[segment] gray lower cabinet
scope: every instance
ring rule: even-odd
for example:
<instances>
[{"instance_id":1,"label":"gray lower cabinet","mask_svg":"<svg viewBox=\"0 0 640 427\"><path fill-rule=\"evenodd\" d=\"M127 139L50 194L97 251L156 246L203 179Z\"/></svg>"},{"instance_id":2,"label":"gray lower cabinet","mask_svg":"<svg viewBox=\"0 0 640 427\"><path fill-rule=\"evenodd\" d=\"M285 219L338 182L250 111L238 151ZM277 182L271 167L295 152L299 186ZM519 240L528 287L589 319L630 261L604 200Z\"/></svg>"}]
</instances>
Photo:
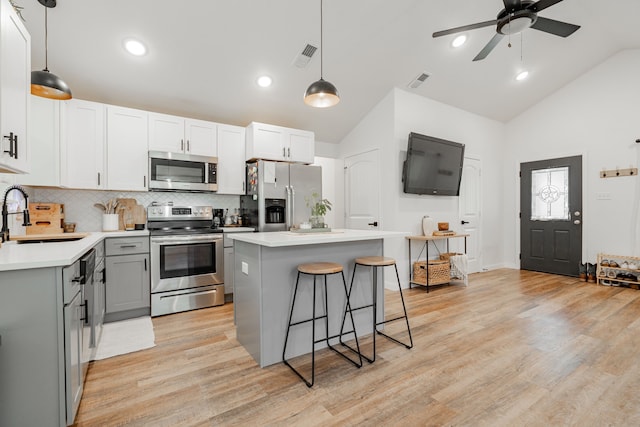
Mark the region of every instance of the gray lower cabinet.
<instances>
[{"instance_id":1,"label":"gray lower cabinet","mask_svg":"<svg viewBox=\"0 0 640 427\"><path fill-rule=\"evenodd\" d=\"M38 268L0 272L0 426L22 427L43 426L65 426L73 424L83 392L84 382L88 362L83 351L87 346L89 336L86 332L85 320L86 312L85 289L88 284L82 284L79 260L70 266ZM95 249L100 250L100 242Z\"/></svg>"},{"instance_id":2,"label":"gray lower cabinet","mask_svg":"<svg viewBox=\"0 0 640 427\"><path fill-rule=\"evenodd\" d=\"M105 322L109 322L146 315L150 315L150 270L149 237L136 237L130 238L124 237L122 238L110 238L106 239L105 273L106 277L106 307Z\"/></svg>"}]
</instances>

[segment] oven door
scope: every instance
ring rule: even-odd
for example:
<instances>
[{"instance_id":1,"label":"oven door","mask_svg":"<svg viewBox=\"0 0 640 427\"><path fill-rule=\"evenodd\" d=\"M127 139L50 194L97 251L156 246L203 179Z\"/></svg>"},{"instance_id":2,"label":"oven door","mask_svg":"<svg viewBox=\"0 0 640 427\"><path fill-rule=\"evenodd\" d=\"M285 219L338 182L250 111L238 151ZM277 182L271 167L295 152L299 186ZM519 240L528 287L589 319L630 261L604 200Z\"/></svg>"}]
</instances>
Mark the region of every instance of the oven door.
<instances>
[{"instance_id":1,"label":"oven door","mask_svg":"<svg viewBox=\"0 0 640 427\"><path fill-rule=\"evenodd\" d=\"M223 238L222 234L206 234L202 235L153 236L150 238L151 248L151 292L153 293L192 288L224 283Z\"/></svg>"}]
</instances>

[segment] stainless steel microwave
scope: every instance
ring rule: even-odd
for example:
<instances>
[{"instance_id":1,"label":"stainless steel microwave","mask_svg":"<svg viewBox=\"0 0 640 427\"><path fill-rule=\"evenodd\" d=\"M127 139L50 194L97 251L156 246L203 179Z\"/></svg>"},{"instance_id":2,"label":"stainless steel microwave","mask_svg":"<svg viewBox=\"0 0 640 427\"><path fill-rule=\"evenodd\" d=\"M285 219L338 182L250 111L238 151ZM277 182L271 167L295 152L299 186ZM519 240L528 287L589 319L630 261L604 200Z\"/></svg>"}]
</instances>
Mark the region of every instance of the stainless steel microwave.
<instances>
[{"instance_id":1,"label":"stainless steel microwave","mask_svg":"<svg viewBox=\"0 0 640 427\"><path fill-rule=\"evenodd\" d=\"M212 157L169 152L149 151L149 190L154 191L182 191L213 192L218 190L217 177L217 157Z\"/></svg>"}]
</instances>

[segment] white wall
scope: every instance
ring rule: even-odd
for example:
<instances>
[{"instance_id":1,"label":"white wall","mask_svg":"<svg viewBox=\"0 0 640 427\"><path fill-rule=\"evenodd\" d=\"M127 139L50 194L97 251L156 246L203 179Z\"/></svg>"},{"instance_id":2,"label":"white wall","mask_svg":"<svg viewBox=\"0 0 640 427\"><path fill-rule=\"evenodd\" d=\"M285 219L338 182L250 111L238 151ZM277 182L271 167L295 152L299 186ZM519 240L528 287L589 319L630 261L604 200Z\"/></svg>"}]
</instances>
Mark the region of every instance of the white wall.
<instances>
[{"instance_id":1,"label":"white wall","mask_svg":"<svg viewBox=\"0 0 640 427\"><path fill-rule=\"evenodd\" d=\"M517 267L520 240L518 215L519 209L519 189L518 170L521 162L583 154L583 261L595 262L598 251L623 255L640 255L638 217L638 206L640 202L640 184L637 177L610 178L602 179L598 173L603 169L637 167L640 148L634 141L640 137L639 101L640 97L640 50L627 50L618 53L506 124L506 151L504 167L505 195L504 204L505 232L504 237L505 259L508 264ZM600 201L597 195L610 198Z\"/></svg>"},{"instance_id":2,"label":"white wall","mask_svg":"<svg viewBox=\"0 0 640 427\"><path fill-rule=\"evenodd\" d=\"M426 214L440 221L449 221L453 226L458 224L458 198L454 197L408 195L403 193L401 184L402 162L406 155L408 132L417 132L466 144L466 155L483 161L482 187L493 191L483 191L483 214L481 227L486 238L481 242L484 266L501 266L503 262L502 241L503 232L502 221L502 157L505 125L402 90L395 89L388 94L359 124L340 144L342 158L376 148L380 150L383 168L379 185L382 191L382 216L381 221L383 230L407 231L413 234L421 234L421 218ZM401 279L406 286L409 273L408 247L405 239L386 239L384 253L397 259Z\"/></svg>"}]
</instances>

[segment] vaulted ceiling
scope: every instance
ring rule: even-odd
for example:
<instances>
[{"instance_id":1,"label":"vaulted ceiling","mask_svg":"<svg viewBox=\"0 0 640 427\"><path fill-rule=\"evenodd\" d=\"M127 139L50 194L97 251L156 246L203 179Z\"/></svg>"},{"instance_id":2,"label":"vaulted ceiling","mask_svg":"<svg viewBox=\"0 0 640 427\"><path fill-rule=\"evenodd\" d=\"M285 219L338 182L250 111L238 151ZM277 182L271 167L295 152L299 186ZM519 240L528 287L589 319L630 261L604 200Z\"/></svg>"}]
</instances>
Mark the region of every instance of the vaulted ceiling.
<instances>
[{"instance_id":1,"label":"vaulted ceiling","mask_svg":"<svg viewBox=\"0 0 640 427\"><path fill-rule=\"evenodd\" d=\"M306 88L320 77L320 50L315 54L305 69L292 65L307 43L320 47L320 0L58 0L58 6L48 10L49 46L49 69L69 83L75 98L85 99L245 126L252 120L315 131L317 140L337 144L394 86L502 122L510 119L620 50L640 47L640 32L636 21L640 18L640 0L566 0L540 12L540 16L583 26L567 39L530 29L517 36L506 37L484 61L471 61L496 32L493 26L465 32L470 39L460 49L451 48L452 37L431 38L435 31L493 19L504 6L502 0L324 0L324 78L338 87L342 102L330 109L314 109L301 101ZM44 68L44 7L36 0L13 0L20 7L32 40L32 70ZM133 58L123 48L124 38L136 37L148 45L147 55ZM408 89L407 84L423 71L431 76L417 89ZM273 77L273 85L267 89L258 87L255 80L263 73ZM523 68L531 72L528 80L517 82L514 75Z\"/></svg>"}]
</instances>

